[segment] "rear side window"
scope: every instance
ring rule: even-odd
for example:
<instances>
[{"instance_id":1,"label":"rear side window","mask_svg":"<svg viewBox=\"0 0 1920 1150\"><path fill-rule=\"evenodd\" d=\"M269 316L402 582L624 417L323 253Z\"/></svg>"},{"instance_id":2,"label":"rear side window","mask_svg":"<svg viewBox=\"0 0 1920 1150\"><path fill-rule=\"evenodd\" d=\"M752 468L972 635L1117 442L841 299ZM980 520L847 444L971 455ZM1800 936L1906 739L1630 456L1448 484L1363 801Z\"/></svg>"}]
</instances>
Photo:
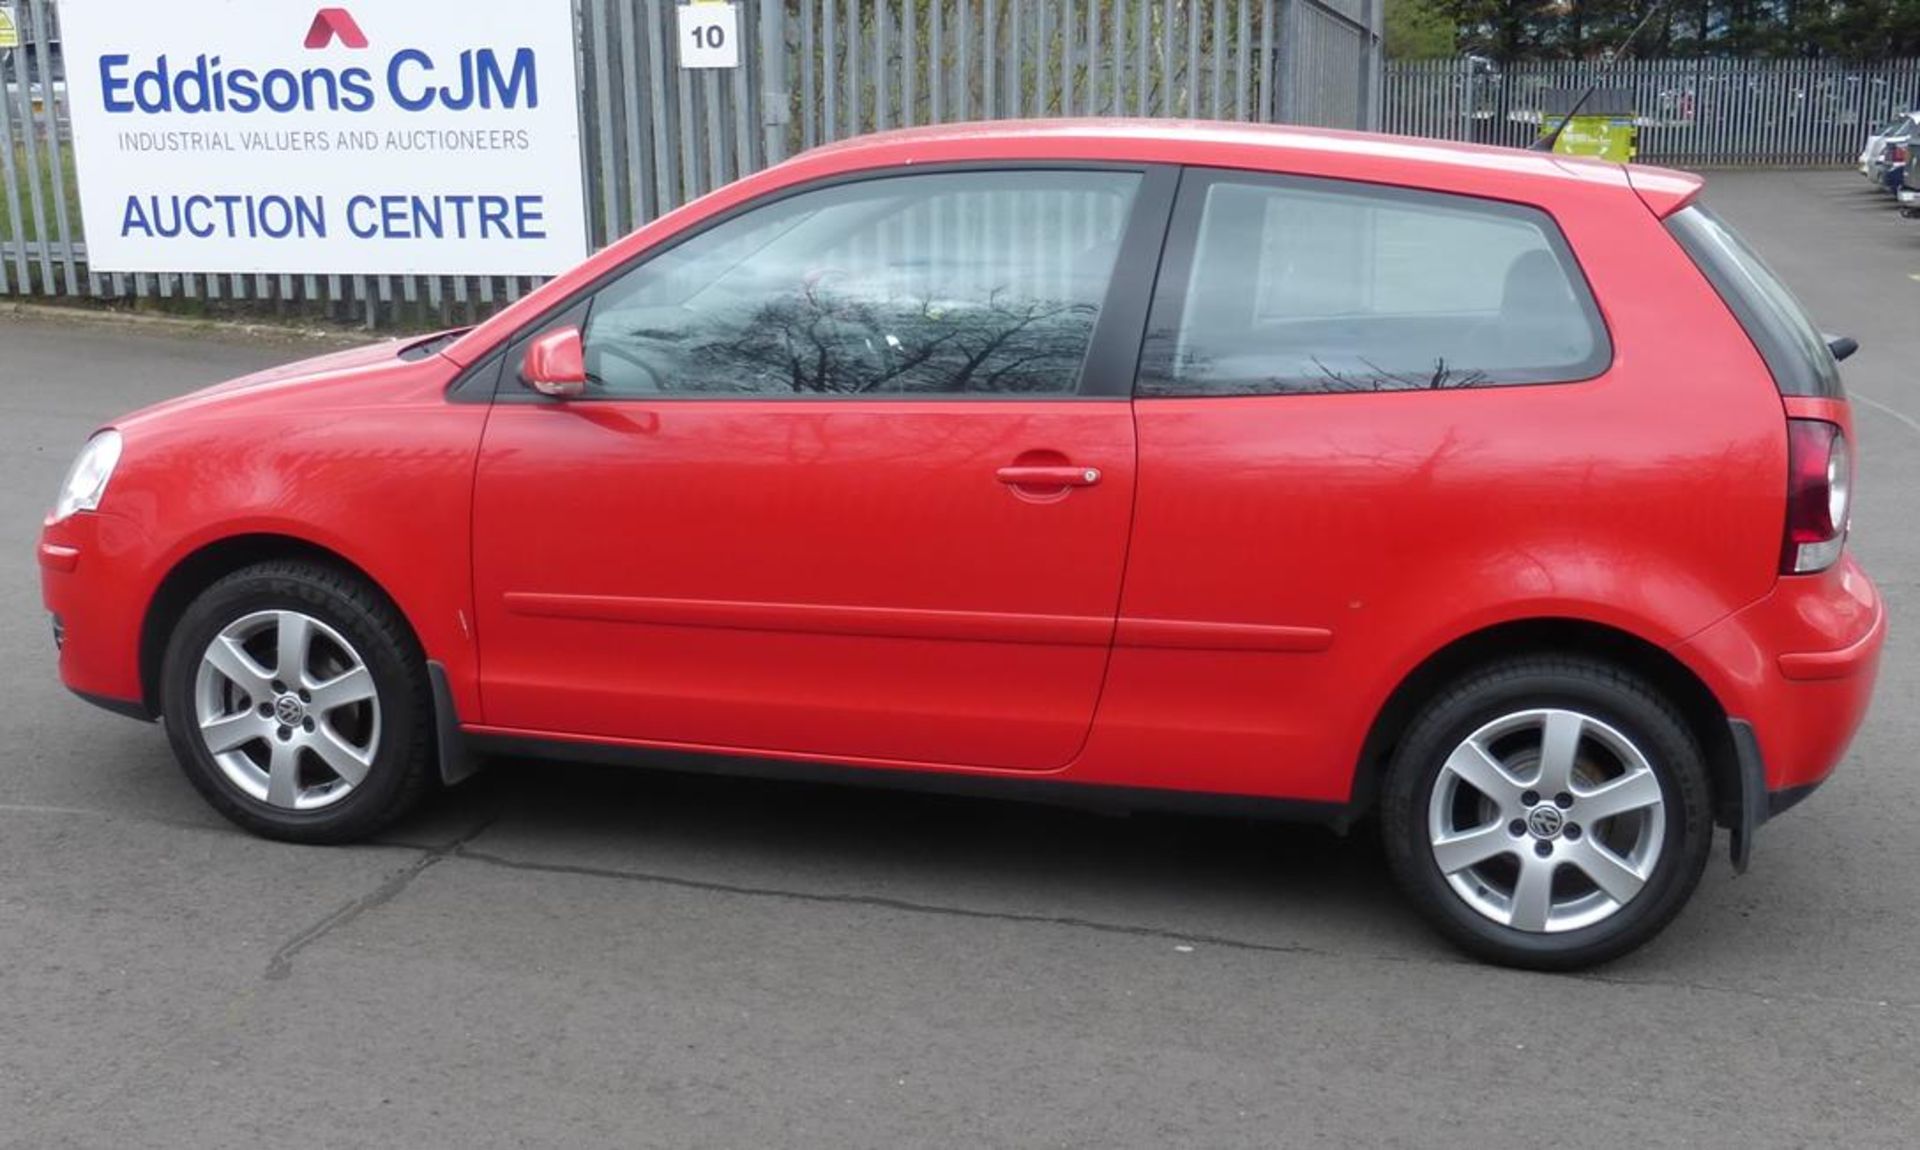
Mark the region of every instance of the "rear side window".
<instances>
[{"instance_id":1,"label":"rear side window","mask_svg":"<svg viewBox=\"0 0 1920 1150\"><path fill-rule=\"evenodd\" d=\"M1183 186L1168 257L1155 298L1139 389L1142 395L1234 395L1430 389L1574 381L1594 377L1611 361L1607 335L1586 284L1552 218L1535 209L1466 197L1324 180L1193 171Z\"/></svg>"},{"instance_id":2,"label":"rear side window","mask_svg":"<svg viewBox=\"0 0 1920 1150\"><path fill-rule=\"evenodd\" d=\"M1839 370L1827 343L1795 296L1741 237L1703 206L1692 205L1671 216L1666 225L1732 311L1764 359L1782 395L1837 398L1843 395Z\"/></svg>"}]
</instances>

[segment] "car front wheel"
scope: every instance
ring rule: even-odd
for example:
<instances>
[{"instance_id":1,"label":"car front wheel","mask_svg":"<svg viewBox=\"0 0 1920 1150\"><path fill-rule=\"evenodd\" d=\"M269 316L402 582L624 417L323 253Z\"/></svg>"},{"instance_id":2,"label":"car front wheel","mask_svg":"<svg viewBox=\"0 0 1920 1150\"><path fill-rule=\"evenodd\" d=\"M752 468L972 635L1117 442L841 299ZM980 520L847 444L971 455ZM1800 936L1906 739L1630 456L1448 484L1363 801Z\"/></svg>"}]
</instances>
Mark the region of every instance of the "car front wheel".
<instances>
[{"instance_id":1,"label":"car front wheel","mask_svg":"<svg viewBox=\"0 0 1920 1150\"><path fill-rule=\"evenodd\" d=\"M325 566L301 562L268 562L242 569L214 583L188 606L171 637L162 667L162 710L173 751L193 785L224 816L259 835L300 842L342 842L371 835L413 805L432 785L433 759L430 693L418 647L393 605L364 582Z\"/></svg>"},{"instance_id":2,"label":"car front wheel","mask_svg":"<svg viewBox=\"0 0 1920 1150\"><path fill-rule=\"evenodd\" d=\"M1573 969L1609 960L1648 941L1675 916L1698 883L1712 842L1711 808L1704 760L1684 721L1650 685L1611 664L1579 658L1529 656L1480 670L1428 705L1414 721L1391 761L1383 795L1386 847L1395 877L1430 921L1463 949L1494 962L1537 969Z\"/></svg>"}]
</instances>

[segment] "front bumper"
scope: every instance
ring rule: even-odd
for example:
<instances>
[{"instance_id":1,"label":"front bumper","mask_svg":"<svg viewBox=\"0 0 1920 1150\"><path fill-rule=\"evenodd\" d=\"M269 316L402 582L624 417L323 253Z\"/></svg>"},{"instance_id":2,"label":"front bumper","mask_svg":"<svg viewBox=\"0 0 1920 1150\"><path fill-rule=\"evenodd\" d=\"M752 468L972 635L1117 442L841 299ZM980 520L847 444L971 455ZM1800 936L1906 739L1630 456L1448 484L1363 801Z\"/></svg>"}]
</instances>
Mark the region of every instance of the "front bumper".
<instances>
[{"instance_id":1,"label":"front bumper","mask_svg":"<svg viewBox=\"0 0 1920 1150\"><path fill-rule=\"evenodd\" d=\"M55 619L60 675L65 684L82 697L123 713L149 715L140 672L140 639L145 607L153 590L144 581L148 551L147 535L135 521L105 512L81 512L60 522L45 525L38 548L43 604Z\"/></svg>"}]
</instances>

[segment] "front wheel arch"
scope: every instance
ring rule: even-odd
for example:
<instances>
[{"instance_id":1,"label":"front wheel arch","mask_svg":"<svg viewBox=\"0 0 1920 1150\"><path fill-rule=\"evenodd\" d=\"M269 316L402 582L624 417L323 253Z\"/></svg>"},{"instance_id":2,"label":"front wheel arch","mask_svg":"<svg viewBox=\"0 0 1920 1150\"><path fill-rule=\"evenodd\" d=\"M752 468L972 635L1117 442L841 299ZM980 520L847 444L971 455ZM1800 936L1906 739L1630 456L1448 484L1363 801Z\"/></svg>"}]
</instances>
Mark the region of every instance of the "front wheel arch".
<instances>
[{"instance_id":1,"label":"front wheel arch","mask_svg":"<svg viewBox=\"0 0 1920 1150\"><path fill-rule=\"evenodd\" d=\"M143 709L149 717L157 717L160 707L160 675L168 642L184 611L200 594L226 575L254 564L271 561L305 561L334 569L365 584L384 598L394 609L417 649L422 645L408 617L382 585L361 567L331 549L294 536L266 533L253 533L226 537L205 545L182 558L167 572L150 600L142 624L139 648L139 667Z\"/></svg>"},{"instance_id":2,"label":"front wheel arch","mask_svg":"<svg viewBox=\"0 0 1920 1150\"><path fill-rule=\"evenodd\" d=\"M1403 735L1423 706L1459 679L1492 662L1520 655L1586 656L1608 662L1642 678L1668 698L1682 716L1706 759L1716 824L1727 828L1740 825L1744 780L1726 709L1704 681L1670 652L1644 638L1612 626L1574 618L1535 618L1501 623L1461 636L1427 657L1399 682L1376 714L1357 759L1350 809L1367 812L1376 805L1386 768Z\"/></svg>"}]
</instances>

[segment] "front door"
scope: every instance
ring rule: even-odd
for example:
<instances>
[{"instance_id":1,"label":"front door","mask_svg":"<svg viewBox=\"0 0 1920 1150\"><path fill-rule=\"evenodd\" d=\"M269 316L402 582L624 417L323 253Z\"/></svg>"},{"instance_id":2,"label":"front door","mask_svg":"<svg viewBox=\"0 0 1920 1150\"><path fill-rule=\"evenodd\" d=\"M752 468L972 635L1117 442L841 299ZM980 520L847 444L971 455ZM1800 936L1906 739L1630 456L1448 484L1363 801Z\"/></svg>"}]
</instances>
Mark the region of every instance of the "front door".
<instances>
[{"instance_id":1,"label":"front door","mask_svg":"<svg viewBox=\"0 0 1920 1150\"><path fill-rule=\"evenodd\" d=\"M742 211L639 263L568 313L582 327L590 385L583 399L537 401L508 375L487 427L475 492L475 587L487 727L736 750L1023 769L1064 766L1083 744L1104 675L1120 590L1133 496L1133 422L1125 394L1098 398L1088 349L1115 336L1099 322L1142 172L1087 170L916 173L820 187Z\"/></svg>"}]
</instances>

